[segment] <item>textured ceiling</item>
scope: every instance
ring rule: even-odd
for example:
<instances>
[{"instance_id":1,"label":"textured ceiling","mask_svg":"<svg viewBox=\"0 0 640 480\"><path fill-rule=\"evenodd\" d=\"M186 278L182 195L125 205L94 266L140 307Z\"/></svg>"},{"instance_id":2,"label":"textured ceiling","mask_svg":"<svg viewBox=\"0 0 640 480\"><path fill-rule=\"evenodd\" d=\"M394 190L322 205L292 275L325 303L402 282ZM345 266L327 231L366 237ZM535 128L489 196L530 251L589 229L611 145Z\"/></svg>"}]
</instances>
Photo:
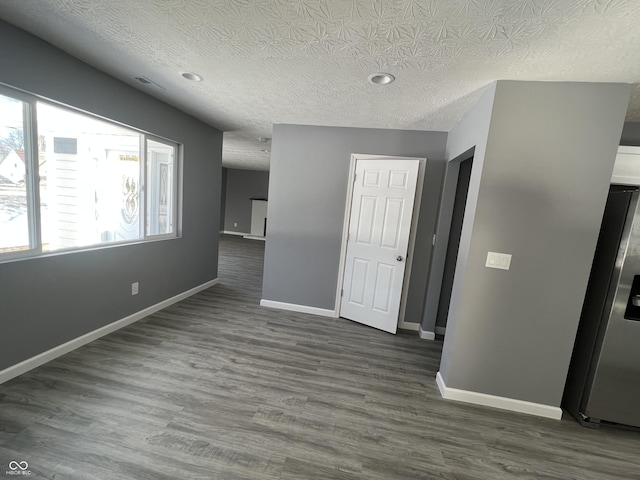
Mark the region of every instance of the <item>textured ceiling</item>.
<instances>
[{"instance_id":1,"label":"textured ceiling","mask_svg":"<svg viewBox=\"0 0 640 480\"><path fill-rule=\"evenodd\" d=\"M0 0L0 17L46 40L73 55L225 131L223 165L235 168L267 169L269 162L268 144L260 143L257 137L270 137L273 123L287 123L448 131L476 99L478 89L497 79L628 82L635 84L627 120L640 119L640 0ZM367 75L379 71L392 73L398 80L385 87L367 84ZM202 83L187 82L178 74L183 71L195 72L205 77ZM163 88L143 87L132 78L145 76Z\"/></svg>"}]
</instances>

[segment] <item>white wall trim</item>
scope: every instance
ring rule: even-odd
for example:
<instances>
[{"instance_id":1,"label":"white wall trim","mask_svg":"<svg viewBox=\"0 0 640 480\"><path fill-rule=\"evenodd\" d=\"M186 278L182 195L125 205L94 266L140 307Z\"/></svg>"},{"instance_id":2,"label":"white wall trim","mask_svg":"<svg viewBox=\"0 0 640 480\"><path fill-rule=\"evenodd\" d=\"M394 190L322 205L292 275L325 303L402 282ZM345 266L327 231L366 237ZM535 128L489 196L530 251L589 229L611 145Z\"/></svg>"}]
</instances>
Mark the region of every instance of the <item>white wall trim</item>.
<instances>
[{"instance_id":1,"label":"white wall trim","mask_svg":"<svg viewBox=\"0 0 640 480\"><path fill-rule=\"evenodd\" d=\"M400 329L408 330L413 331L418 331L421 324L417 323L409 322L399 321L397 328Z\"/></svg>"},{"instance_id":2,"label":"white wall trim","mask_svg":"<svg viewBox=\"0 0 640 480\"><path fill-rule=\"evenodd\" d=\"M302 305L293 304L281 302L261 299L260 306L271 308L291 311L316 315L328 317L337 318L338 316L335 310L324 309L320 308Z\"/></svg>"},{"instance_id":3,"label":"white wall trim","mask_svg":"<svg viewBox=\"0 0 640 480\"><path fill-rule=\"evenodd\" d=\"M251 234L247 232L242 232L230 231L224 230L222 233L224 234L240 236L246 236Z\"/></svg>"},{"instance_id":4,"label":"white wall trim","mask_svg":"<svg viewBox=\"0 0 640 480\"><path fill-rule=\"evenodd\" d=\"M434 330L436 335L446 335L446 327L436 326L435 326Z\"/></svg>"},{"instance_id":5,"label":"white wall trim","mask_svg":"<svg viewBox=\"0 0 640 480\"><path fill-rule=\"evenodd\" d=\"M0 384L5 382L26 372L89 343L97 339L142 319L171 305L219 283L219 279L216 278L170 298L109 324L53 348L5 369L0 372Z\"/></svg>"},{"instance_id":6,"label":"white wall trim","mask_svg":"<svg viewBox=\"0 0 640 480\"><path fill-rule=\"evenodd\" d=\"M254 240L265 241L266 243L266 237L264 236L248 235L244 235L243 238L246 239Z\"/></svg>"},{"instance_id":7,"label":"white wall trim","mask_svg":"<svg viewBox=\"0 0 640 480\"><path fill-rule=\"evenodd\" d=\"M638 166L638 161L640 158L640 147L634 146L619 146L612 174L611 183L626 185L632 185L636 186L640 185L640 169Z\"/></svg>"},{"instance_id":8,"label":"white wall trim","mask_svg":"<svg viewBox=\"0 0 640 480\"><path fill-rule=\"evenodd\" d=\"M548 418L559 420L562 418L562 409L558 407L535 403L514 399L447 387L439 371L436 376L436 380L441 396L446 399L481 405Z\"/></svg>"},{"instance_id":9,"label":"white wall trim","mask_svg":"<svg viewBox=\"0 0 640 480\"><path fill-rule=\"evenodd\" d=\"M435 340L435 333L430 331L426 331L422 329L422 325L420 325L419 328L419 335L421 339L428 340Z\"/></svg>"}]
</instances>

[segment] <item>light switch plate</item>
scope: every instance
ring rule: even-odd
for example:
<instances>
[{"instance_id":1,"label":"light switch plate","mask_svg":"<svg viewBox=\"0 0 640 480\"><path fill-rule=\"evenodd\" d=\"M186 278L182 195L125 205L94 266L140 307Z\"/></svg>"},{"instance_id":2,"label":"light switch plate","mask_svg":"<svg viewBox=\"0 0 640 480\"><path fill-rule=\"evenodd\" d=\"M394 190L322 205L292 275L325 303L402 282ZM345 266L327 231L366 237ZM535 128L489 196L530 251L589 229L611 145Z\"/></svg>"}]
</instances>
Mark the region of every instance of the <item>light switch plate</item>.
<instances>
[{"instance_id":1,"label":"light switch plate","mask_svg":"<svg viewBox=\"0 0 640 480\"><path fill-rule=\"evenodd\" d=\"M510 264L512 256L511 254L498 253L494 252L488 252L485 266L489 268L493 268L506 270L510 270Z\"/></svg>"}]
</instances>

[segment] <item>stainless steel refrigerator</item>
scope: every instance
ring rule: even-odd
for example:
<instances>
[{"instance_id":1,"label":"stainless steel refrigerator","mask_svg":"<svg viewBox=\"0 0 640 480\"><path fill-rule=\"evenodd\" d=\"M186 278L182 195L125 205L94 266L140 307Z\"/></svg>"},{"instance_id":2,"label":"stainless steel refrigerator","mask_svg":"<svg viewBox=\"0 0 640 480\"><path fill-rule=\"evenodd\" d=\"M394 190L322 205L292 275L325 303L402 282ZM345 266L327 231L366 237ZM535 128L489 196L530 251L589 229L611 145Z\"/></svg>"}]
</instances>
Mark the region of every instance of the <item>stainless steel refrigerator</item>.
<instances>
[{"instance_id":1,"label":"stainless steel refrigerator","mask_svg":"<svg viewBox=\"0 0 640 480\"><path fill-rule=\"evenodd\" d=\"M640 210L638 206L640 193L636 187L612 186L608 198L584 303L563 399L563 407L584 425L596 427L605 422L640 427Z\"/></svg>"}]
</instances>

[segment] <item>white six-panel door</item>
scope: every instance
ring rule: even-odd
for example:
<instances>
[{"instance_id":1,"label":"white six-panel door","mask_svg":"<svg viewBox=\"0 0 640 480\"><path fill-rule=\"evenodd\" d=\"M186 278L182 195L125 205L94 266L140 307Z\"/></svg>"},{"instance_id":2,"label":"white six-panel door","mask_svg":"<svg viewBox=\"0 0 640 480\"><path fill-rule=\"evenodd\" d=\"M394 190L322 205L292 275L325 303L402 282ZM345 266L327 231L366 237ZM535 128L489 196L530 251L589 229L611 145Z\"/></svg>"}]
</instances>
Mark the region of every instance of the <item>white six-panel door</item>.
<instances>
[{"instance_id":1,"label":"white six-panel door","mask_svg":"<svg viewBox=\"0 0 640 480\"><path fill-rule=\"evenodd\" d=\"M340 311L340 316L392 333L396 333L408 246L419 166L419 160L383 160L357 159L350 215Z\"/></svg>"}]
</instances>

